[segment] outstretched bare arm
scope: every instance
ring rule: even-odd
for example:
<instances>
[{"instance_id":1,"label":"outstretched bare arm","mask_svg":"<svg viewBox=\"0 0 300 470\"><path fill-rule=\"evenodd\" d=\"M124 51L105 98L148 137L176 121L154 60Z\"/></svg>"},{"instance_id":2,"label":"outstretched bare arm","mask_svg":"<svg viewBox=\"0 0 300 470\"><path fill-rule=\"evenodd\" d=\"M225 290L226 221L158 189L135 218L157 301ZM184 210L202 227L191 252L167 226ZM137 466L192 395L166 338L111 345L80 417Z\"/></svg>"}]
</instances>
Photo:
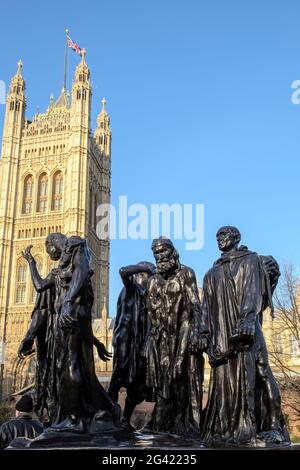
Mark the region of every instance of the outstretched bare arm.
<instances>
[{"instance_id":1,"label":"outstretched bare arm","mask_svg":"<svg viewBox=\"0 0 300 470\"><path fill-rule=\"evenodd\" d=\"M52 277L48 277L44 279L41 277L37 269L36 262L31 252L32 245L29 245L22 253L23 258L28 262L29 267L31 275L32 281L37 292L41 292L48 289L53 283Z\"/></svg>"}]
</instances>

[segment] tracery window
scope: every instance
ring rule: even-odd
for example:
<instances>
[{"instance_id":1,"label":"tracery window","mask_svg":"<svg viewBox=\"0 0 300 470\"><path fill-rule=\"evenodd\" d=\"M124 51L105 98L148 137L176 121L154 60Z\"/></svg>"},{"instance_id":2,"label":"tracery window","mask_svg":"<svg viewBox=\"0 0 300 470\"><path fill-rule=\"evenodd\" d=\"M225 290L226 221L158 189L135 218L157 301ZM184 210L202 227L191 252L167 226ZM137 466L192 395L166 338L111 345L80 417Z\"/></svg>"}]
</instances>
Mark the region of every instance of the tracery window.
<instances>
[{"instance_id":1,"label":"tracery window","mask_svg":"<svg viewBox=\"0 0 300 470\"><path fill-rule=\"evenodd\" d=\"M52 203L52 210L58 211L62 209L63 186L63 176L60 170L54 174L53 179Z\"/></svg>"},{"instance_id":2,"label":"tracery window","mask_svg":"<svg viewBox=\"0 0 300 470\"><path fill-rule=\"evenodd\" d=\"M47 209L48 188L48 176L44 173L42 174L41 174L39 178L38 195L38 200L37 211L40 212L45 212Z\"/></svg>"},{"instance_id":3,"label":"tracery window","mask_svg":"<svg viewBox=\"0 0 300 470\"><path fill-rule=\"evenodd\" d=\"M20 304L25 303L26 299L26 288L27 270L27 266L23 260L22 260L18 262L17 269L17 275L16 296L16 303Z\"/></svg>"},{"instance_id":4,"label":"tracery window","mask_svg":"<svg viewBox=\"0 0 300 470\"><path fill-rule=\"evenodd\" d=\"M32 206L33 186L33 179L32 175L27 175L24 182L23 197L22 212L26 214L28 214L32 212Z\"/></svg>"},{"instance_id":5,"label":"tracery window","mask_svg":"<svg viewBox=\"0 0 300 470\"><path fill-rule=\"evenodd\" d=\"M281 354L282 352L282 339L281 334L276 334L275 337L275 353Z\"/></svg>"},{"instance_id":6,"label":"tracery window","mask_svg":"<svg viewBox=\"0 0 300 470\"><path fill-rule=\"evenodd\" d=\"M290 349L291 355L292 357L296 357L299 356L300 352L299 342L298 342L296 337L294 335L290 335L289 339L290 341Z\"/></svg>"}]
</instances>

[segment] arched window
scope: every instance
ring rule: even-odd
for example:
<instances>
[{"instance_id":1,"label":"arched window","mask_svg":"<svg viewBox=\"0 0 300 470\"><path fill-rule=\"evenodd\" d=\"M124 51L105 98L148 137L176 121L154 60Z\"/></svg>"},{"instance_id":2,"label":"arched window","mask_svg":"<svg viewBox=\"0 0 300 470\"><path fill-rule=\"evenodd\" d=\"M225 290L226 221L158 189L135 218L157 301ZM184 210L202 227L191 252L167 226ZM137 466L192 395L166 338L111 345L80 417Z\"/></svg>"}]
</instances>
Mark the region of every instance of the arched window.
<instances>
[{"instance_id":1,"label":"arched window","mask_svg":"<svg viewBox=\"0 0 300 470\"><path fill-rule=\"evenodd\" d=\"M281 334L276 334L275 337L275 345L274 343L275 348L273 349L275 349L275 353L280 354L282 354L283 350L282 349L282 339Z\"/></svg>"},{"instance_id":2,"label":"arched window","mask_svg":"<svg viewBox=\"0 0 300 470\"><path fill-rule=\"evenodd\" d=\"M39 179L38 194L38 198L37 211L40 212L45 212L47 209L48 186L48 179L47 175L44 173L40 175Z\"/></svg>"},{"instance_id":3,"label":"arched window","mask_svg":"<svg viewBox=\"0 0 300 470\"><path fill-rule=\"evenodd\" d=\"M296 357L299 356L300 351L299 348L299 343L294 335L290 335L289 337L290 343L290 352L292 357Z\"/></svg>"},{"instance_id":4,"label":"arched window","mask_svg":"<svg viewBox=\"0 0 300 470\"><path fill-rule=\"evenodd\" d=\"M23 199L22 212L26 214L28 214L32 212L32 205L33 185L33 179L32 175L28 175L25 179L24 184L23 195Z\"/></svg>"},{"instance_id":5,"label":"arched window","mask_svg":"<svg viewBox=\"0 0 300 470\"><path fill-rule=\"evenodd\" d=\"M54 210L58 211L62 209L62 205L63 187L63 178L62 173L59 171L54 174L53 181L52 202L52 210Z\"/></svg>"},{"instance_id":6,"label":"arched window","mask_svg":"<svg viewBox=\"0 0 300 470\"><path fill-rule=\"evenodd\" d=\"M18 263L17 268L17 275L16 296L16 303L21 304L25 303L26 299L26 286L27 270L27 266L23 260Z\"/></svg>"}]
</instances>

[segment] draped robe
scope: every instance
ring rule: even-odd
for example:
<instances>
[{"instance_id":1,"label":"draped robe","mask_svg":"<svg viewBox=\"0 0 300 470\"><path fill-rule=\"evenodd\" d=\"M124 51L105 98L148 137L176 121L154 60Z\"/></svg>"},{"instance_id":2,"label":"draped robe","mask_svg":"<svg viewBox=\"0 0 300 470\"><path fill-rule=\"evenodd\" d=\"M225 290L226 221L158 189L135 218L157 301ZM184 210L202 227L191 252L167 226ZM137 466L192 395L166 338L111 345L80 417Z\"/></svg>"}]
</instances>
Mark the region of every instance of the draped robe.
<instances>
[{"instance_id":1,"label":"draped robe","mask_svg":"<svg viewBox=\"0 0 300 470\"><path fill-rule=\"evenodd\" d=\"M280 408L280 393L269 365L266 345L261 326L262 320L262 313L266 307L271 306L271 297L270 280L266 274L263 264L259 256L245 247L242 247L236 251L224 254L204 276L202 310L210 331L209 355L216 357L227 357L227 360L211 369L211 373L207 405L205 411L203 438L207 443L222 442L235 444L250 443L254 441L259 433L272 428L269 410L273 409L273 415L279 419L281 413ZM254 341L245 350L235 351L231 337L236 334L237 327L242 324L255 324Z\"/></svg>"},{"instance_id":2,"label":"draped robe","mask_svg":"<svg viewBox=\"0 0 300 470\"><path fill-rule=\"evenodd\" d=\"M99 412L107 412L106 419L115 419L119 412L118 406L113 402L96 377L93 352L93 338L91 310L94 298L91 282L90 256L86 241L78 237L71 237L68 241L58 267L52 270L46 280L44 288L38 293L29 328L24 340L36 338L37 352L37 361L35 391L35 411L40 418L46 413L50 424L57 424L65 420L69 415L75 415L86 423L90 422L94 415ZM77 322L73 329L64 329L59 326L59 320L63 307L67 302L71 302L71 314Z\"/></svg>"}]
</instances>

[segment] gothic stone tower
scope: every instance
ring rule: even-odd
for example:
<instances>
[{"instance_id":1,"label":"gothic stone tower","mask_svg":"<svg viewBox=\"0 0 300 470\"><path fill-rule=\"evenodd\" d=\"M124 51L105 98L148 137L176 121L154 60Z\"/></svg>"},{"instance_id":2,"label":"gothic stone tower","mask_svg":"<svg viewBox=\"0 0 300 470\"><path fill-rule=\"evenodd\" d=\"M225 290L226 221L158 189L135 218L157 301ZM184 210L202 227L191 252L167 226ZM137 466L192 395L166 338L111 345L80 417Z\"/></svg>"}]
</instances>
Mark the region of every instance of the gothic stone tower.
<instances>
[{"instance_id":1,"label":"gothic stone tower","mask_svg":"<svg viewBox=\"0 0 300 470\"><path fill-rule=\"evenodd\" d=\"M85 60L85 51L83 50L81 61L76 68L72 89L71 103L64 87L56 103L51 95L49 107L44 114L36 114L31 122L25 118L26 101L24 80L22 76L22 62L18 63L17 73L12 79L7 97L0 168L0 352L2 397L7 396L15 386L15 370L17 362L17 348L28 326L35 299L35 295L27 265L20 252L27 246L33 245L32 252L36 258L40 274L46 277L52 266L45 250L45 238L49 233L59 231L69 236L78 235L87 238L91 251L95 273L93 277L95 299L93 309L93 318L99 318L102 312L107 312L108 301L109 251L109 241L102 241L97 237L96 228L97 220L96 211L99 203L110 203L111 134L109 117L106 111L106 100L102 99L102 109L97 120L97 127L93 136L90 129L92 92L90 82L90 72Z\"/></svg>"}]
</instances>

